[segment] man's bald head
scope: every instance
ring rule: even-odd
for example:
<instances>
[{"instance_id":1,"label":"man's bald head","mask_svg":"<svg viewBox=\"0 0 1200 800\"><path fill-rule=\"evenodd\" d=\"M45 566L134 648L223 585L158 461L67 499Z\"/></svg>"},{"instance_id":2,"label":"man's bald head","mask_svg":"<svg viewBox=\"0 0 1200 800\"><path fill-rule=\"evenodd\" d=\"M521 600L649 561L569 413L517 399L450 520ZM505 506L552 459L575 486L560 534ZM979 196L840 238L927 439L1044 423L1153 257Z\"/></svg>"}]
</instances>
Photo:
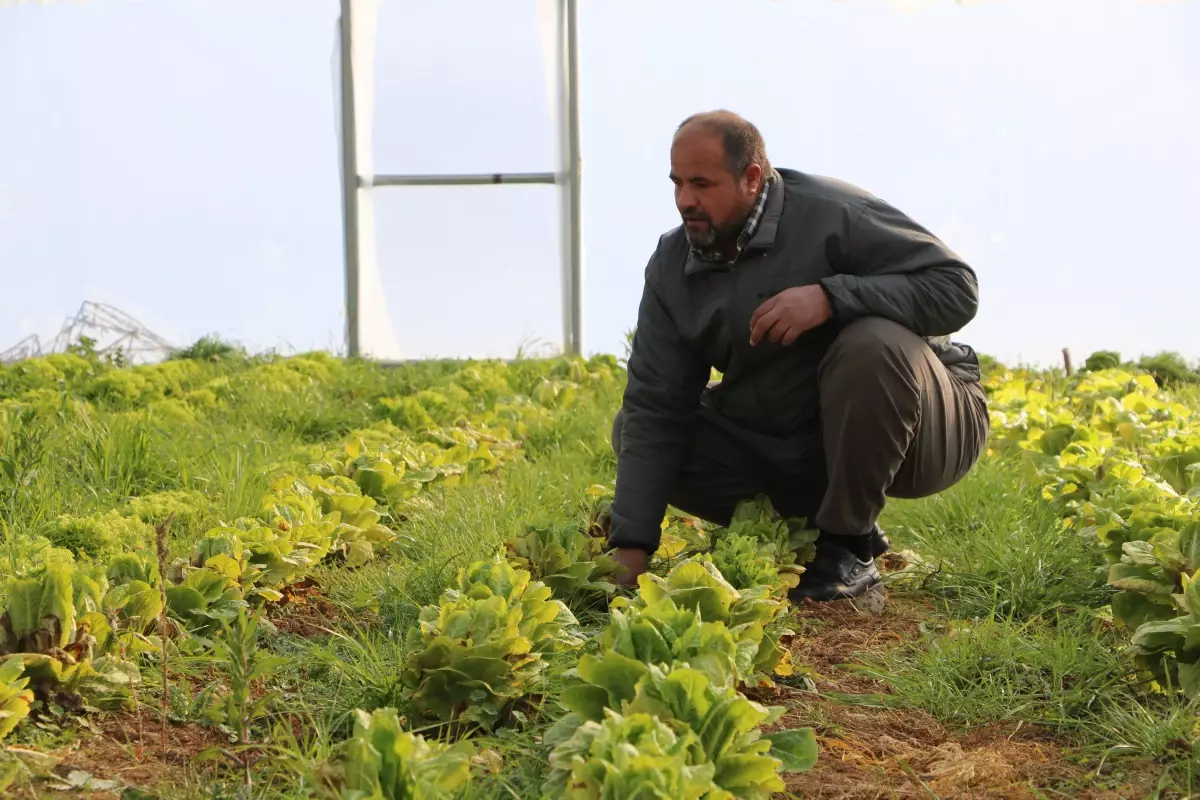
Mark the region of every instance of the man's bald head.
<instances>
[{"instance_id":1,"label":"man's bald head","mask_svg":"<svg viewBox=\"0 0 1200 800\"><path fill-rule=\"evenodd\" d=\"M691 116L680 125L675 134L671 149L671 179L675 186L675 201L684 223L684 230L693 246L732 252L736 246L736 241L771 170L762 137L754 126L737 115L727 111L714 111Z\"/></svg>"},{"instance_id":2,"label":"man's bald head","mask_svg":"<svg viewBox=\"0 0 1200 800\"><path fill-rule=\"evenodd\" d=\"M722 141L727 169L735 179L742 177L749 166L756 164L761 168L764 179L771 174L771 168L767 155L765 141L756 126L736 113L724 109L694 114L683 121L677 129L675 139L695 132L717 137Z\"/></svg>"}]
</instances>

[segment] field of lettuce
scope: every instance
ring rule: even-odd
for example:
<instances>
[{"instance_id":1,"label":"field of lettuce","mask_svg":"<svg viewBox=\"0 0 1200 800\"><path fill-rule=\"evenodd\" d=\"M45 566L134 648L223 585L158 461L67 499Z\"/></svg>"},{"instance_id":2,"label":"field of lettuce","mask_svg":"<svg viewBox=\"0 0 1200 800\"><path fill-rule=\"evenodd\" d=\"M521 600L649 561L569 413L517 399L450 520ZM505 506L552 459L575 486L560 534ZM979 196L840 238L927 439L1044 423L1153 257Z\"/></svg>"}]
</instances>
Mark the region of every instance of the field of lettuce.
<instances>
[{"instance_id":1,"label":"field of lettuce","mask_svg":"<svg viewBox=\"0 0 1200 800\"><path fill-rule=\"evenodd\" d=\"M990 452L961 486L930 500L893 502L883 520L895 550L883 559L888 601L792 606L786 590L802 579L816 533L751 497L727 530L669 513L660 550L637 588L615 587L603 543L615 465L609 434L625 378L618 358L419 363L392 368L318 355L254 357L207 345L160 364L123 368L81 351L0 367L0 783L5 797L204 798L346 798L1192 797L1200 771L1200 443L1200 395L1178 377L1097 360L1075 376L988 366L994 432Z\"/></svg>"}]
</instances>

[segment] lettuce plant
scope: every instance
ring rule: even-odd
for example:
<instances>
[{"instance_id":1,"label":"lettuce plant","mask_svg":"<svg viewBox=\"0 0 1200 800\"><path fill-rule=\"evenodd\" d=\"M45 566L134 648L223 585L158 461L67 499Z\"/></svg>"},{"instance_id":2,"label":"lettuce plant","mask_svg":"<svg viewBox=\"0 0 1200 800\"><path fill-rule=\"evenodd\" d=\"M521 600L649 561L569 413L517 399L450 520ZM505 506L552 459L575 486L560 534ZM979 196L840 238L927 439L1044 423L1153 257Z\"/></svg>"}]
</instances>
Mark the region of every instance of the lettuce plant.
<instances>
[{"instance_id":1,"label":"lettuce plant","mask_svg":"<svg viewBox=\"0 0 1200 800\"><path fill-rule=\"evenodd\" d=\"M507 539L503 547L508 560L518 568L528 570L534 579L542 581L552 589L554 596L572 605L590 605L612 594L617 586L608 579L620 569L616 561L606 554L604 540L590 535L578 525L570 524L531 525L524 534Z\"/></svg>"},{"instance_id":2,"label":"lettuce plant","mask_svg":"<svg viewBox=\"0 0 1200 800\"><path fill-rule=\"evenodd\" d=\"M74 601L73 563L64 560L48 563L40 574L19 578L9 578L7 608L0 622L0 652L15 653L21 652L44 653L63 648L74 639L76 624L76 611Z\"/></svg>"},{"instance_id":3,"label":"lettuce plant","mask_svg":"<svg viewBox=\"0 0 1200 800\"><path fill-rule=\"evenodd\" d=\"M747 536L758 540L772 557L780 574L784 576L794 576L798 579L804 570L803 565L816 557L815 543L820 531L809 526L805 520L796 518L782 518L775 510L768 497L761 495L751 501L744 501L738 504L728 528L728 534ZM796 585L787 578L789 585Z\"/></svg>"},{"instance_id":4,"label":"lettuce plant","mask_svg":"<svg viewBox=\"0 0 1200 800\"><path fill-rule=\"evenodd\" d=\"M107 582L115 587L135 580L154 585L158 584L160 578L157 558L148 552L139 552L118 554L109 559L105 575Z\"/></svg>"},{"instance_id":5,"label":"lettuce plant","mask_svg":"<svg viewBox=\"0 0 1200 800\"><path fill-rule=\"evenodd\" d=\"M156 558L150 552L119 554L110 560L106 576L110 586L104 597L103 605L106 612L115 614L122 627L141 633L154 630L162 609L162 599L160 589L160 576Z\"/></svg>"},{"instance_id":6,"label":"lettuce plant","mask_svg":"<svg viewBox=\"0 0 1200 800\"><path fill-rule=\"evenodd\" d=\"M696 735L689 728L678 731L648 713L636 713L623 716L606 708L603 720L585 722L554 750L550 758L550 772L543 786L544 797L565 797L571 800L598 800L612 798L660 798L664 800L690 800L713 799L723 795L713 781L715 766L706 760L694 764L697 745Z\"/></svg>"},{"instance_id":7,"label":"lettuce plant","mask_svg":"<svg viewBox=\"0 0 1200 800\"><path fill-rule=\"evenodd\" d=\"M610 622L601 636L600 652L621 655L646 664L673 665L687 665L705 673L713 682L723 685L750 683L759 643L751 639L737 640L724 622L704 622L696 610L677 607L672 600L665 599L645 607L634 607L625 611L616 608L612 609Z\"/></svg>"},{"instance_id":8,"label":"lettuce plant","mask_svg":"<svg viewBox=\"0 0 1200 800\"><path fill-rule=\"evenodd\" d=\"M68 654L62 658L47 654L22 653L8 656L6 660L21 663L24 676L28 677L36 696L43 700L51 698L65 708L81 711L90 708L104 710L127 710L133 707L132 688L141 682L140 671L135 663L110 655L94 659L77 661Z\"/></svg>"},{"instance_id":9,"label":"lettuce plant","mask_svg":"<svg viewBox=\"0 0 1200 800\"><path fill-rule=\"evenodd\" d=\"M6 666L15 662L36 696L44 699L52 695L61 705L82 709L87 705L104 708L127 705L131 694L130 687L141 679L135 664L102 654L111 633L105 615L94 611L78 613L75 603L77 565L66 559L57 559L45 565L40 573L9 580L6 612L0 618L0 656L5 666L0 669L15 671L18 667ZM95 582L96 570L88 569L79 595L93 603L96 592L85 583Z\"/></svg>"},{"instance_id":10,"label":"lettuce plant","mask_svg":"<svg viewBox=\"0 0 1200 800\"><path fill-rule=\"evenodd\" d=\"M545 657L551 653L578 648L584 641L578 634L577 621L565 604L552 598L548 586L532 580L528 571L515 569L500 557L475 563L461 572L457 586L446 590L437 606L424 606L409 644L410 650L400 676L410 691L413 709L420 717L442 721L461 720L490 729L499 723L517 699L537 689L546 664Z\"/></svg>"},{"instance_id":11,"label":"lettuce plant","mask_svg":"<svg viewBox=\"0 0 1200 800\"><path fill-rule=\"evenodd\" d=\"M459 796L470 784L473 747L467 742L446 745L403 730L395 708L383 708L370 712L356 710L353 736L340 746L336 783L340 790L337 795L341 800L435 800Z\"/></svg>"},{"instance_id":12,"label":"lettuce plant","mask_svg":"<svg viewBox=\"0 0 1200 800\"><path fill-rule=\"evenodd\" d=\"M612 710L622 715L647 714L667 723L678 735L695 734L695 743L690 748L690 765L709 763L714 767L713 782L730 797L764 799L785 788L779 772L806 771L816 760L816 741L812 729L800 729L763 735L759 726L776 722L785 710L781 707L766 707L748 699L731 687L714 683L703 671L684 666L667 667L639 662L609 651L602 657L584 655L576 671L583 682L564 690L561 703L570 711L546 732L545 742L556 753L570 741L575 732L586 722L600 723Z\"/></svg>"},{"instance_id":13,"label":"lettuce plant","mask_svg":"<svg viewBox=\"0 0 1200 800\"><path fill-rule=\"evenodd\" d=\"M711 553L700 557L712 563L731 585L740 590L744 590L759 586L769 586L776 597L785 598L788 590L797 585L803 566L781 572L770 545L755 537L737 533L726 533L717 539Z\"/></svg>"},{"instance_id":14,"label":"lettuce plant","mask_svg":"<svg viewBox=\"0 0 1200 800\"><path fill-rule=\"evenodd\" d=\"M302 550L314 564L333 552L344 558L347 566L359 566L374 558L376 549L396 539L396 535L380 522L382 515L374 498L363 494L358 485L350 478L336 474L328 476L310 475L303 479L287 475L275 482L272 493L264 499L263 514L273 520L272 529L286 534L293 550Z\"/></svg>"},{"instance_id":15,"label":"lettuce plant","mask_svg":"<svg viewBox=\"0 0 1200 800\"><path fill-rule=\"evenodd\" d=\"M170 490L131 498L121 512L127 516L136 517L149 524L157 524L174 514L174 525L186 528L200 521L211 509L212 501L201 492L192 490Z\"/></svg>"},{"instance_id":16,"label":"lettuce plant","mask_svg":"<svg viewBox=\"0 0 1200 800\"><path fill-rule=\"evenodd\" d=\"M213 569L190 569L181 583L166 587L167 606L170 615L184 624L191 632L203 636L211 636L221 629L222 622L233 622L247 605L237 580Z\"/></svg>"},{"instance_id":17,"label":"lettuce plant","mask_svg":"<svg viewBox=\"0 0 1200 800\"><path fill-rule=\"evenodd\" d=\"M114 509L106 512L82 516L59 516L45 536L57 547L68 549L77 555L85 554L96 559L107 558L117 553L142 549L150 543L153 532L151 527L138 518L127 516Z\"/></svg>"},{"instance_id":18,"label":"lettuce plant","mask_svg":"<svg viewBox=\"0 0 1200 800\"><path fill-rule=\"evenodd\" d=\"M1190 575L1184 574L1182 578L1183 592L1172 596L1182 614L1171 619L1147 621L1138 626L1132 637L1131 648L1138 666L1145 670L1161 684L1170 683L1191 698L1200 697L1200 570Z\"/></svg>"},{"instance_id":19,"label":"lettuce plant","mask_svg":"<svg viewBox=\"0 0 1200 800\"><path fill-rule=\"evenodd\" d=\"M681 561L664 577L645 572L640 576L638 594L632 598L620 597L613 600L612 609L618 611L635 608L650 608L668 599L674 607L695 612L700 622L721 622L728 629L735 642L738 655L736 674L744 681L755 675L758 682L769 684L771 675L785 676L792 674L791 654L783 642L794 633L782 623L787 613L786 601L774 595L771 585L756 585L740 591L730 584L706 555Z\"/></svg>"},{"instance_id":20,"label":"lettuce plant","mask_svg":"<svg viewBox=\"0 0 1200 800\"><path fill-rule=\"evenodd\" d=\"M24 667L22 660L11 658L0 662L0 741L9 735L29 713L34 697L33 691L27 688L30 679L23 677Z\"/></svg>"}]
</instances>

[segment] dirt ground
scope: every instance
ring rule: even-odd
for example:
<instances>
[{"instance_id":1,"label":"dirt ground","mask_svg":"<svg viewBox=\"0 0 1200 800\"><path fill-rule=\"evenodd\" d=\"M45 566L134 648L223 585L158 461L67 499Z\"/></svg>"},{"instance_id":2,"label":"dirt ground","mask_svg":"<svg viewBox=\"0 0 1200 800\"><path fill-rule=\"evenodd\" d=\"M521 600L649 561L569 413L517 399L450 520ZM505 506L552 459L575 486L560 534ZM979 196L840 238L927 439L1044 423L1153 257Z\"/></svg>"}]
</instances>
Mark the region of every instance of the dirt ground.
<instances>
[{"instance_id":1,"label":"dirt ground","mask_svg":"<svg viewBox=\"0 0 1200 800\"><path fill-rule=\"evenodd\" d=\"M58 762L52 773L64 783L73 772L82 771L101 781L115 781L121 785L113 790L80 789L68 792L56 792L54 780L38 780L34 794L27 789L10 788L14 798L53 797L88 798L92 800L118 799L127 784L149 788L157 785L178 786L196 783L194 757L209 747L228 745L228 739L218 729L197 724L168 724L166 728L166 748L162 743L162 730L156 709L145 708L140 715L128 713L98 715L94 718L98 733L86 732L76 742L51 753Z\"/></svg>"},{"instance_id":2,"label":"dirt ground","mask_svg":"<svg viewBox=\"0 0 1200 800\"><path fill-rule=\"evenodd\" d=\"M153 706L143 706L140 713L103 714L92 717L96 732L82 731L77 741L49 754L59 761L52 774L66 783L73 772L82 771L101 781L116 781L122 785L114 790L73 790L69 794L56 792L54 779L37 780L34 791L11 788L12 796L18 798L65 797L107 800L120 797L126 785L148 788L165 787L163 798L170 797L172 788L199 785L201 770L211 770L213 762L203 763L195 761L197 755L209 748L229 745L228 737L217 728L197 723L167 723L165 749L157 701ZM285 589L285 602L269 607L268 617L280 632L307 638L325 635L350 619L349 613L322 596L312 580ZM188 681L194 696L214 677L211 669L202 675L172 676L175 681ZM253 697L261 697L262 687L256 684L250 689Z\"/></svg>"},{"instance_id":3,"label":"dirt ground","mask_svg":"<svg viewBox=\"0 0 1200 800\"><path fill-rule=\"evenodd\" d=\"M866 603L841 602L803 605L796 610L792 647L794 664L813 681L808 689L783 684L755 699L789 708L777 727L814 726L821 752L813 770L788 777L788 791L799 797L838 800L888 798L1019 798L1073 797L1089 800L1153 797L1155 775L1149 773L1118 789L1097 789L1089 779L1088 770L1067 757L1068 746L1039 729L1014 723L966 731L948 729L923 711L887 702L888 685L854 672L854 668L920 635L921 622L935 617L932 605L916 596L894 593L878 608ZM166 748L162 746L157 708L146 708L138 715L127 713L95 716L99 734L83 734L77 742L52 753L59 760L53 774L65 781L73 771L83 771L99 779L145 787L198 785L197 753L228 742L218 729L198 724L168 724ZM345 613L315 593L296 598L271 616L280 630L300 636L318 636L344 621ZM115 800L123 790L55 792L50 781L39 781L36 795L15 790L13 798L64 797Z\"/></svg>"},{"instance_id":4,"label":"dirt ground","mask_svg":"<svg viewBox=\"0 0 1200 800\"><path fill-rule=\"evenodd\" d=\"M821 752L816 766L810 772L789 776L788 790L800 797L827 800L889 798L1021 798L1070 797L1091 800L1153 796L1153 775L1118 789L1091 789L1086 769L1067 758L1066 744L1035 728L1014 723L964 731L949 730L919 709L890 706L888 686L852 671L866 659L919 636L921 620L929 618L933 609L921 600L901 595L889 597L880 615L863 612L849 602L806 604L796 611L797 633L791 644L795 662L812 666L817 693L782 687L773 702L790 708L778 725L787 728L809 725L815 727ZM860 695L859 703L845 695Z\"/></svg>"}]
</instances>

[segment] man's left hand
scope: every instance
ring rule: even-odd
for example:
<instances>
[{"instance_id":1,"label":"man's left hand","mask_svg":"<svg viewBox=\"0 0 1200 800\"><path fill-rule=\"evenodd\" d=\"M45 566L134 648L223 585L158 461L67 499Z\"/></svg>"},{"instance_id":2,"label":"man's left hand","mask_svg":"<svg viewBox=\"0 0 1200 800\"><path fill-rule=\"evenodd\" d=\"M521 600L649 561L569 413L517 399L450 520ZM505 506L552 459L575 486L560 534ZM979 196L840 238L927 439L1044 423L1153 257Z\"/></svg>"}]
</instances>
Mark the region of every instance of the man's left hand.
<instances>
[{"instance_id":1,"label":"man's left hand","mask_svg":"<svg viewBox=\"0 0 1200 800\"><path fill-rule=\"evenodd\" d=\"M647 570L648 555L646 551L636 548L616 548L611 554L614 559L622 568L616 577L621 585L636 586L638 582L638 577Z\"/></svg>"},{"instance_id":2,"label":"man's left hand","mask_svg":"<svg viewBox=\"0 0 1200 800\"><path fill-rule=\"evenodd\" d=\"M828 298L821 286L815 284L786 289L760 305L751 318L750 342L753 347L765 339L789 346L802 334L821 325L831 317L832 311Z\"/></svg>"}]
</instances>

